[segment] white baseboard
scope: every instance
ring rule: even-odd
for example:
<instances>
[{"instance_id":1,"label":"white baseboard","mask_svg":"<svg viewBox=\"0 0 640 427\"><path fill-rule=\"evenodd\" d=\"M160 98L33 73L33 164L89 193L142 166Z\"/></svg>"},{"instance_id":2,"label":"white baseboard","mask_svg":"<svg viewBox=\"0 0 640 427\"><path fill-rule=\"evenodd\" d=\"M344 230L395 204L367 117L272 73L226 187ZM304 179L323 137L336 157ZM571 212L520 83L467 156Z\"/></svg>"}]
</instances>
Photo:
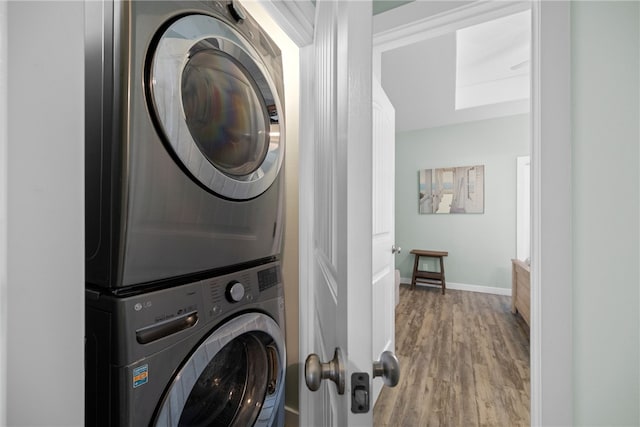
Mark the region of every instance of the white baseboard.
<instances>
[{"instance_id":1,"label":"white baseboard","mask_svg":"<svg viewBox=\"0 0 640 427\"><path fill-rule=\"evenodd\" d=\"M507 296L511 296L512 292L510 288L489 287L489 286L466 284L457 283L446 281L446 288L449 289L483 293L501 295ZM401 283L406 284L411 284L411 278L401 277ZM417 283L417 286L435 287L439 288L440 286L436 285L432 285L424 283Z\"/></svg>"},{"instance_id":2,"label":"white baseboard","mask_svg":"<svg viewBox=\"0 0 640 427\"><path fill-rule=\"evenodd\" d=\"M286 405L285 406L285 427L296 427L300 425L300 420L299 411Z\"/></svg>"}]
</instances>

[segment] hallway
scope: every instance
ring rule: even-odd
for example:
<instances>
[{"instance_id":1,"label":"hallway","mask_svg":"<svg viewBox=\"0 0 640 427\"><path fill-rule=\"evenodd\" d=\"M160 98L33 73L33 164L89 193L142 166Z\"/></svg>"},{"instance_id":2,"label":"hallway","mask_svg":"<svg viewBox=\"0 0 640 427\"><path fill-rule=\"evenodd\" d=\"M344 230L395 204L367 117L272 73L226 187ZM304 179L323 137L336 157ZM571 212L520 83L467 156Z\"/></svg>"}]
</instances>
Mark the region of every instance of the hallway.
<instances>
[{"instance_id":1,"label":"hallway","mask_svg":"<svg viewBox=\"0 0 640 427\"><path fill-rule=\"evenodd\" d=\"M374 426L470 426L477 425L500 426L530 426L529 332L525 321L510 312L510 297L452 290L441 296L439 288L418 287L412 292L407 285L400 285L400 302L396 309L396 354L401 364L401 380L395 388L383 388L374 410Z\"/></svg>"}]
</instances>

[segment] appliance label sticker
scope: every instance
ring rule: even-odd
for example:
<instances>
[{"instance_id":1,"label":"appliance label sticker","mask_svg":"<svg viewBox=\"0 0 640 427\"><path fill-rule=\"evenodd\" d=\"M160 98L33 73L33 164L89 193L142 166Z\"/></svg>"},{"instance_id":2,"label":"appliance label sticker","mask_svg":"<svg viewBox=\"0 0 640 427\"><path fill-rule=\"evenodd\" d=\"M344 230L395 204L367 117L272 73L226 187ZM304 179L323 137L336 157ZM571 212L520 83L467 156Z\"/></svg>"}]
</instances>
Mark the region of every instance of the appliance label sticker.
<instances>
[{"instance_id":1,"label":"appliance label sticker","mask_svg":"<svg viewBox=\"0 0 640 427\"><path fill-rule=\"evenodd\" d=\"M148 381L148 365L146 364L133 369L133 388L136 388L147 383Z\"/></svg>"}]
</instances>

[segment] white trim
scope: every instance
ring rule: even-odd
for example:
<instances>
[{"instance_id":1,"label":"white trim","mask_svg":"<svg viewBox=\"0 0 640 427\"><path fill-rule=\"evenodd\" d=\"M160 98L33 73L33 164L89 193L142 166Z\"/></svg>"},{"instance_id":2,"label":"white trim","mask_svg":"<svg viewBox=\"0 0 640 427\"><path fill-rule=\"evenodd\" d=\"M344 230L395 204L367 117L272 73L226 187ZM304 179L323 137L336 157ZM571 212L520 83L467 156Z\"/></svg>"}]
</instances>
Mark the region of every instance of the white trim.
<instances>
[{"instance_id":1,"label":"white trim","mask_svg":"<svg viewBox=\"0 0 640 427\"><path fill-rule=\"evenodd\" d=\"M310 425L311 419L302 419L300 413L308 417L312 415L310 410L312 395L305 386L304 359L306 355L311 354L314 347L314 336L308 333L311 329L309 325L314 325L314 311L305 308L314 306L313 284L314 279L313 270L313 228L314 214L312 210L314 194L313 177L313 167L314 145L303 141L312 141L314 136L313 101L313 82L314 46L310 45L299 50L300 65L300 89L299 146L299 288L299 353L301 370L299 368L299 415L300 425L305 426Z\"/></svg>"},{"instance_id":2,"label":"white trim","mask_svg":"<svg viewBox=\"0 0 640 427\"><path fill-rule=\"evenodd\" d=\"M532 4L528 1L516 1L512 2L500 1L479 1L473 3L420 19L413 22L374 34L373 39L374 52L382 52L451 33L459 29L492 19L508 15L528 9Z\"/></svg>"},{"instance_id":3,"label":"white trim","mask_svg":"<svg viewBox=\"0 0 640 427\"><path fill-rule=\"evenodd\" d=\"M550 1L534 0L532 11L532 141L531 160L532 184L531 325L531 425L573 425L573 376L572 296L571 161L571 92L570 1Z\"/></svg>"},{"instance_id":4,"label":"white trim","mask_svg":"<svg viewBox=\"0 0 640 427\"><path fill-rule=\"evenodd\" d=\"M260 2L263 7L272 18L298 47L303 47L313 43L315 10L312 1L287 1L280 0L278 1L262 1Z\"/></svg>"},{"instance_id":5,"label":"white trim","mask_svg":"<svg viewBox=\"0 0 640 427\"><path fill-rule=\"evenodd\" d=\"M532 12L531 53L532 57L531 78L531 148L530 152L531 162L530 166L531 178L531 219L530 230L531 234L530 275L530 401L530 426L541 426L542 414L542 389L541 385L542 377L542 360L540 348L541 340L541 305L539 285L540 269L539 263L540 255L540 185L541 169L538 161L541 142L540 137L540 116L541 112L540 95L540 35L541 31L540 16L540 0L534 0Z\"/></svg>"},{"instance_id":6,"label":"white trim","mask_svg":"<svg viewBox=\"0 0 640 427\"><path fill-rule=\"evenodd\" d=\"M7 291L8 284L7 279L7 190L8 140L7 121L7 90L8 86L7 65L8 58L7 37L8 10L6 1L0 1L0 425L7 425L6 407L7 393Z\"/></svg>"},{"instance_id":7,"label":"white trim","mask_svg":"<svg viewBox=\"0 0 640 427\"><path fill-rule=\"evenodd\" d=\"M373 52L372 59L373 75L382 82L382 53L387 51L454 32L458 29L529 9L532 1L496 1L490 0L488 1L478 1L423 18L391 29L377 32L373 36Z\"/></svg>"},{"instance_id":8,"label":"white trim","mask_svg":"<svg viewBox=\"0 0 640 427\"><path fill-rule=\"evenodd\" d=\"M285 416L284 425L287 426L300 426L300 414L298 410L286 405L285 406Z\"/></svg>"},{"instance_id":9,"label":"white trim","mask_svg":"<svg viewBox=\"0 0 640 427\"><path fill-rule=\"evenodd\" d=\"M516 175L516 258L525 261L531 257L531 184L531 172L530 167L531 161L530 156L520 156L516 158L517 166Z\"/></svg>"},{"instance_id":10,"label":"white trim","mask_svg":"<svg viewBox=\"0 0 640 427\"><path fill-rule=\"evenodd\" d=\"M508 296L512 296L512 290L509 288L503 288L472 284L465 284L446 281L446 289L456 290L489 294ZM440 288L440 285L435 285L423 283L416 283L417 286L428 287ZM404 277L400 279L402 284L411 284L411 278Z\"/></svg>"}]
</instances>

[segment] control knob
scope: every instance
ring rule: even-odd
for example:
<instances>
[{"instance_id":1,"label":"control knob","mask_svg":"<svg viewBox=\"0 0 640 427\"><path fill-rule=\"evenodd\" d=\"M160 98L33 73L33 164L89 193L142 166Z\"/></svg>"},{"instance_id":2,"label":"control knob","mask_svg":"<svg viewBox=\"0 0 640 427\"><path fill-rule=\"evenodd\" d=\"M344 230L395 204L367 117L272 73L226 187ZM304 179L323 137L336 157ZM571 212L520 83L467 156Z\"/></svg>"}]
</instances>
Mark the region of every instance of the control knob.
<instances>
[{"instance_id":1,"label":"control knob","mask_svg":"<svg viewBox=\"0 0 640 427\"><path fill-rule=\"evenodd\" d=\"M227 286L226 291L226 297L229 302L234 303L240 302L244 298L245 292L245 288L243 284L235 280L230 282Z\"/></svg>"},{"instance_id":2,"label":"control knob","mask_svg":"<svg viewBox=\"0 0 640 427\"><path fill-rule=\"evenodd\" d=\"M239 6L233 1L231 1L228 6L230 14L234 18L236 22L241 22L246 19L246 15L245 14Z\"/></svg>"}]
</instances>

